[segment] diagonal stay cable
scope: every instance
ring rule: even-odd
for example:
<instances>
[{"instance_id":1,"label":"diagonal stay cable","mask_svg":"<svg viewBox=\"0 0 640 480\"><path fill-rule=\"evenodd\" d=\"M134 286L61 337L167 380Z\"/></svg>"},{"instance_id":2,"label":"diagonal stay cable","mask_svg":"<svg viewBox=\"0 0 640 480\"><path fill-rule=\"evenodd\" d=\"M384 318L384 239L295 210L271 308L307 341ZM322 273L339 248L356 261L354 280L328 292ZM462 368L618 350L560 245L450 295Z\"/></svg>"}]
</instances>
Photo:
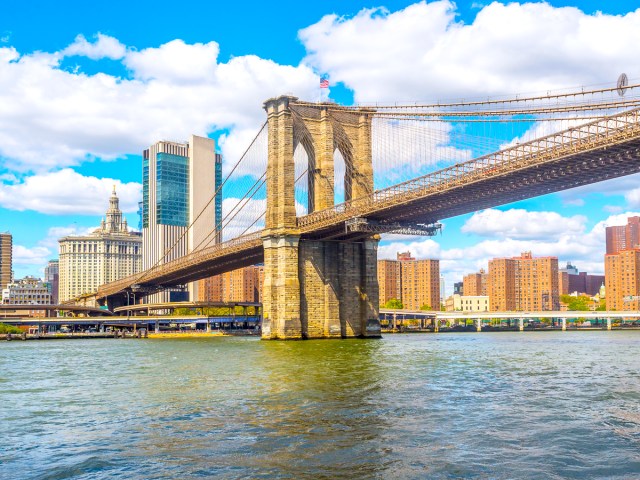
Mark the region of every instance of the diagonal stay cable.
<instances>
[{"instance_id":1,"label":"diagonal stay cable","mask_svg":"<svg viewBox=\"0 0 640 480\"><path fill-rule=\"evenodd\" d=\"M203 214L209 206L214 200L216 196L227 182L231 176L239 166L262 133L267 125L266 120L250 144L240 158L234 165L232 169L222 183L215 191L209 200L194 219L176 241L171 246L166 249L164 253L149 269L141 271L133 283L137 283L142 278L143 278L148 271L155 268L165 260L167 256L182 240L195 223Z\"/></svg>"}]
</instances>

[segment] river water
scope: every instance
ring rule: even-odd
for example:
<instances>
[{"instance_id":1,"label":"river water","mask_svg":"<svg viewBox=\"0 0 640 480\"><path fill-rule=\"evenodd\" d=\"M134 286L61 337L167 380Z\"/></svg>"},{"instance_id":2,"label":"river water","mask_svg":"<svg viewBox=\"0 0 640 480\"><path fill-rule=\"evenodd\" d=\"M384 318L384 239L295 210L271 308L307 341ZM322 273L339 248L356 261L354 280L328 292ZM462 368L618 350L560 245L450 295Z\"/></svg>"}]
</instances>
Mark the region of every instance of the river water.
<instances>
[{"instance_id":1,"label":"river water","mask_svg":"<svg viewBox=\"0 0 640 480\"><path fill-rule=\"evenodd\" d=\"M0 479L57 479L326 478L490 478L494 479L555 478L640 478L640 331L604 332L520 332L387 335L383 340L268 342L252 338L215 337L186 339L17 341L0 343Z\"/></svg>"}]
</instances>

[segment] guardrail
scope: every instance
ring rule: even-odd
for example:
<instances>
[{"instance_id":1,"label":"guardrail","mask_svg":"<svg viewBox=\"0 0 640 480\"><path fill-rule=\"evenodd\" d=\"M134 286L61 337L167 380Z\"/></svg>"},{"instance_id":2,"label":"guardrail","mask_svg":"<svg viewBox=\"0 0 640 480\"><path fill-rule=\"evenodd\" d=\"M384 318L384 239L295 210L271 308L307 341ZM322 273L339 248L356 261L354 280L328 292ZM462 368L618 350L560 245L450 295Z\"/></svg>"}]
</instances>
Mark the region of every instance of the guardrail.
<instances>
[{"instance_id":1,"label":"guardrail","mask_svg":"<svg viewBox=\"0 0 640 480\"><path fill-rule=\"evenodd\" d=\"M368 211L377 210L403 203L413 198L423 196L429 191L440 191L491 176L495 176L572 154L590 150L605 145L619 143L624 140L640 136L640 109L636 108L623 113L614 115L507 148L497 152L451 166L441 170L376 191L371 195L348 201L320 211L298 218L297 223L298 227L305 231L354 216L359 216Z\"/></svg>"}]
</instances>

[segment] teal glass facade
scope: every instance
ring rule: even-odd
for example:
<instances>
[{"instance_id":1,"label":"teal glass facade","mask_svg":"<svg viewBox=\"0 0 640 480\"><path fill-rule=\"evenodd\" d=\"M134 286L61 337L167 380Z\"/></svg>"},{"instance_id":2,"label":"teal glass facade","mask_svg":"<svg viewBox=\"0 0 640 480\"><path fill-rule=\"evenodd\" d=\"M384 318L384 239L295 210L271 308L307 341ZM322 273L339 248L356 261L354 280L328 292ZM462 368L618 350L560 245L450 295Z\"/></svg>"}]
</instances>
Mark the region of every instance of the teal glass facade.
<instances>
[{"instance_id":1,"label":"teal glass facade","mask_svg":"<svg viewBox=\"0 0 640 480\"><path fill-rule=\"evenodd\" d=\"M146 228L149 227L149 151L145 150L143 154L143 198L141 211L142 224L142 228Z\"/></svg>"},{"instance_id":2,"label":"teal glass facade","mask_svg":"<svg viewBox=\"0 0 640 480\"><path fill-rule=\"evenodd\" d=\"M189 225L189 161L188 157L165 153L158 153L156 157L156 186L157 220L158 224L186 227Z\"/></svg>"}]
</instances>

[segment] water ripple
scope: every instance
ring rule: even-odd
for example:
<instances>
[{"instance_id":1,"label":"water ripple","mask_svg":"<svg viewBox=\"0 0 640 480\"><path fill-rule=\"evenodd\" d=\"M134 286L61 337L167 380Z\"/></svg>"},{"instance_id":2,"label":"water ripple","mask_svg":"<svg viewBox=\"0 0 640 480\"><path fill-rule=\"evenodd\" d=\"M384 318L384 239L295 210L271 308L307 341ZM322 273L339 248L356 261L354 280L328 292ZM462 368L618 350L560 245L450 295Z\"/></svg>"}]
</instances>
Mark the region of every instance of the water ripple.
<instances>
[{"instance_id":1,"label":"water ripple","mask_svg":"<svg viewBox=\"0 0 640 480\"><path fill-rule=\"evenodd\" d=\"M217 338L188 340L13 342L0 346L0 362L20 374L1 377L0 398L4 411L0 439L0 478L61 479L289 478L294 479L351 478L518 479L637 478L640 466L640 367L638 363L640 332L518 332L487 334L396 335L377 341L262 342L249 338Z\"/></svg>"}]
</instances>

